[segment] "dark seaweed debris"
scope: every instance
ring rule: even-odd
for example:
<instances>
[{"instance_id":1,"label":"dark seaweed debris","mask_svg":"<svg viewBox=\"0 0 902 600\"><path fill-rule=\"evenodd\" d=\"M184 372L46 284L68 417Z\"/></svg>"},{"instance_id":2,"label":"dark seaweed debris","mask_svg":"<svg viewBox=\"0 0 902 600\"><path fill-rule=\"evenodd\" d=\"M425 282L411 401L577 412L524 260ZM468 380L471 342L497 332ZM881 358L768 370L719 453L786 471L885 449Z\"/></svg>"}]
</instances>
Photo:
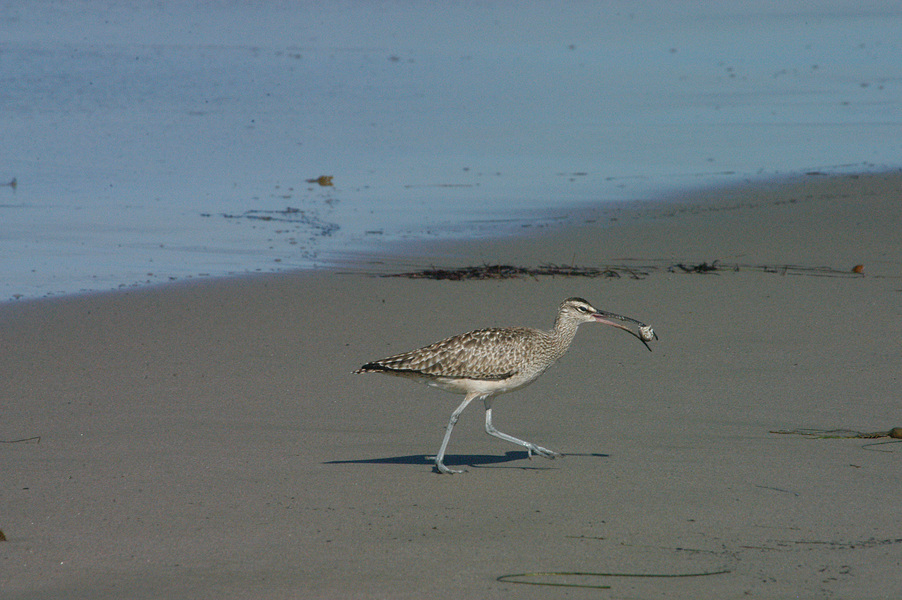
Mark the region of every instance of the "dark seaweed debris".
<instances>
[{"instance_id":1,"label":"dark seaweed debris","mask_svg":"<svg viewBox=\"0 0 902 600\"><path fill-rule=\"evenodd\" d=\"M701 274L715 272L720 270L720 262L716 260L709 264L706 262L694 265L686 265L682 263L678 263L670 267L668 271L673 272L678 269L686 273L697 273Z\"/></svg>"},{"instance_id":2,"label":"dark seaweed debris","mask_svg":"<svg viewBox=\"0 0 902 600\"><path fill-rule=\"evenodd\" d=\"M399 277L413 279L452 280L450 281L552 277L614 278L626 277L634 279L644 279L652 273L665 271L671 273L700 274L717 274L725 272L748 271L782 275L856 278L865 277L861 272L835 269L830 267L812 267L796 265L785 265L773 266L767 265L725 264L718 260L693 264L680 263L668 264L664 261L650 261L657 264L636 266L620 265L601 267L588 267L572 265L544 265L536 267L521 267L509 265L486 265L447 269L433 268L416 271L381 275L383 277Z\"/></svg>"},{"instance_id":3,"label":"dark seaweed debris","mask_svg":"<svg viewBox=\"0 0 902 600\"><path fill-rule=\"evenodd\" d=\"M626 275L635 279L641 279L647 276L647 272L631 267L608 267L604 268L584 267L568 265L545 265L533 268L504 265L483 265L452 269L441 269L435 268L418 271L383 275L385 277L399 277L413 279L450 280L454 281L469 280L504 279L514 279L528 277L536 278L542 276L560 277L617 278Z\"/></svg>"},{"instance_id":4,"label":"dark seaweed debris","mask_svg":"<svg viewBox=\"0 0 902 600\"><path fill-rule=\"evenodd\" d=\"M692 264L677 263L667 268L670 273L679 272L693 274L708 274L713 273L749 271L783 275L796 275L830 277L863 277L863 266L859 265L849 270L842 270L824 266L784 265L752 265L735 263L731 264L725 264L718 260Z\"/></svg>"},{"instance_id":5,"label":"dark seaweed debris","mask_svg":"<svg viewBox=\"0 0 902 600\"><path fill-rule=\"evenodd\" d=\"M902 439L902 427L895 427L887 431L864 432L848 429L835 429L831 430L809 429L781 430L772 431L769 433L779 434L798 435L822 439L837 438L864 438L866 439L888 437L896 439Z\"/></svg>"}]
</instances>

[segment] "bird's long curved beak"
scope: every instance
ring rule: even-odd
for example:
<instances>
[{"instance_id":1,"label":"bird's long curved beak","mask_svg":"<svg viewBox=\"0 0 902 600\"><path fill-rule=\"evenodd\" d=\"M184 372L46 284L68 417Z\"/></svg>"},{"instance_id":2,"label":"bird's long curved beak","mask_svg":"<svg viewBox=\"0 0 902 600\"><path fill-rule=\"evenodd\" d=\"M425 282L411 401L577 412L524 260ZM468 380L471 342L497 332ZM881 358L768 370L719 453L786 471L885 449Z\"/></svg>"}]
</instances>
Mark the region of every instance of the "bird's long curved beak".
<instances>
[{"instance_id":1,"label":"bird's long curved beak","mask_svg":"<svg viewBox=\"0 0 902 600\"><path fill-rule=\"evenodd\" d=\"M596 322L621 329L636 337L644 344L650 352L652 350L648 343L653 339L658 339L657 333L649 326L635 319L628 317L604 311L599 311L593 315ZM621 323L624 322L634 323L639 326L639 333Z\"/></svg>"}]
</instances>

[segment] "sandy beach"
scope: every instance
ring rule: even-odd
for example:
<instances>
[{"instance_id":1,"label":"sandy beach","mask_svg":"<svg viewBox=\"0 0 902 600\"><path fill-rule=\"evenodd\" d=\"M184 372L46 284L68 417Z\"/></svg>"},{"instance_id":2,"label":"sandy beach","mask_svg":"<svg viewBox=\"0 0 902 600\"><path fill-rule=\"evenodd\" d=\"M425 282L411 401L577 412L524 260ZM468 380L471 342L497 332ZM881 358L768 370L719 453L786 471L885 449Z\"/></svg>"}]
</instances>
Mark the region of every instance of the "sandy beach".
<instances>
[{"instance_id":1,"label":"sandy beach","mask_svg":"<svg viewBox=\"0 0 902 600\"><path fill-rule=\"evenodd\" d=\"M0 304L0 531L0 596L6 599L237 598L893 598L902 590L902 439L852 438L831 431L884 432L902 425L899 385L902 324L902 174L801 176L592 213L581 227L505 240L415 247L337 272L307 272L194 282L113 293ZM568 355L534 384L494 403L498 428L566 454L558 460L527 459L525 451L484 434L482 407L470 406L454 430L446 463L467 468L463 475L436 475L428 462L460 397L392 378L351 372L365 362L482 326L551 326L558 303L571 295L652 324L660 336L651 353L623 332L585 324ZM607 268L618 276L437 281L371 275L433 266L452 267L503 263L529 267L555 263Z\"/></svg>"}]
</instances>

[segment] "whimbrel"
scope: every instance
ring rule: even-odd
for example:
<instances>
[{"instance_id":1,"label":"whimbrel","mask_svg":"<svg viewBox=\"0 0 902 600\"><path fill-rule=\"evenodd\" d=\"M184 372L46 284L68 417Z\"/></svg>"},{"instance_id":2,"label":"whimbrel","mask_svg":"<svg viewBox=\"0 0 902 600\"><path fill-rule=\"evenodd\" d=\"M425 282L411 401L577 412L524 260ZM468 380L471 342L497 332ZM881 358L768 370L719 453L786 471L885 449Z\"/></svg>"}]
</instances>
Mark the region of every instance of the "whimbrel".
<instances>
[{"instance_id":1,"label":"whimbrel","mask_svg":"<svg viewBox=\"0 0 902 600\"><path fill-rule=\"evenodd\" d=\"M443 461L452 431L461 414L474 399L482 398L485 408L485 430L489 435L526 447L530 459L534 454L547 458L559 456L556 452L498 431L492 424L492 401L499 394L519 389L531 383L566 353L581 323L595 322L619 328L635 336L651 350L647 342L658 338L652 328L637 320L597 309L582 298L568 298L561 303L553 328L549 331L521 327L480 329L452 337L422 348L365 364L354 373L374 372L409 378L451 392L465 394L465 399L452 414L435 460L435 467L439 473L461 473L445 466ZM638 333L625 326L624 321L638 325Z\"/></svg>"}]
</instances>

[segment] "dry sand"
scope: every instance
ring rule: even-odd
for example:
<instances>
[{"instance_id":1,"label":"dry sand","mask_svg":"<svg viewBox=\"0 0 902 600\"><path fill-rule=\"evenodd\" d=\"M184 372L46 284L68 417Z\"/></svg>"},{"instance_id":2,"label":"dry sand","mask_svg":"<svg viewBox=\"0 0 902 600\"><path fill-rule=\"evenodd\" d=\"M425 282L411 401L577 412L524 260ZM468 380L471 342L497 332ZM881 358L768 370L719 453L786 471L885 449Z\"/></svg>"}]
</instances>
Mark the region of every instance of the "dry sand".
<instances>
[{"instance_id":1,"label":"dry sand","mask_svg":"<svg viewBox=\"0 0 902 600\"><path fill-rule=\"evenodd\" d=\"M902 592L902 443L882 439L816 439L770 432L790 429L885 431L902 424L899 382L902 327L902 175L813 177L712 192L705 197L600 213L576 230L506 242L445 245L403 263L448 266L497 262L631 266L647 277L442 281L379 278L362 274L307 273L194 283L110 294L0 305L0 530L0 594L4 599L65 598L895 598ZM465 411L450 443L448 465L466 465L465 475L437 476L425 457L436 452L448 416L461 398L387 377L350 374L361 363L476 327L502 325L550 326L559 301L581 295L603 308L651 322L661 336L653 353L613 328L583 326L569 354L535 384L495 402L498 428L568 454L559 460L526 459L525 452L482 433L480 406ZM705 274L669 272L667 266L715 261L742 267ZM863 263L864 276L811 270L823 266L846 271ZM610 573L608 577L559 573Z\"/></svg>"}]
</instances>

